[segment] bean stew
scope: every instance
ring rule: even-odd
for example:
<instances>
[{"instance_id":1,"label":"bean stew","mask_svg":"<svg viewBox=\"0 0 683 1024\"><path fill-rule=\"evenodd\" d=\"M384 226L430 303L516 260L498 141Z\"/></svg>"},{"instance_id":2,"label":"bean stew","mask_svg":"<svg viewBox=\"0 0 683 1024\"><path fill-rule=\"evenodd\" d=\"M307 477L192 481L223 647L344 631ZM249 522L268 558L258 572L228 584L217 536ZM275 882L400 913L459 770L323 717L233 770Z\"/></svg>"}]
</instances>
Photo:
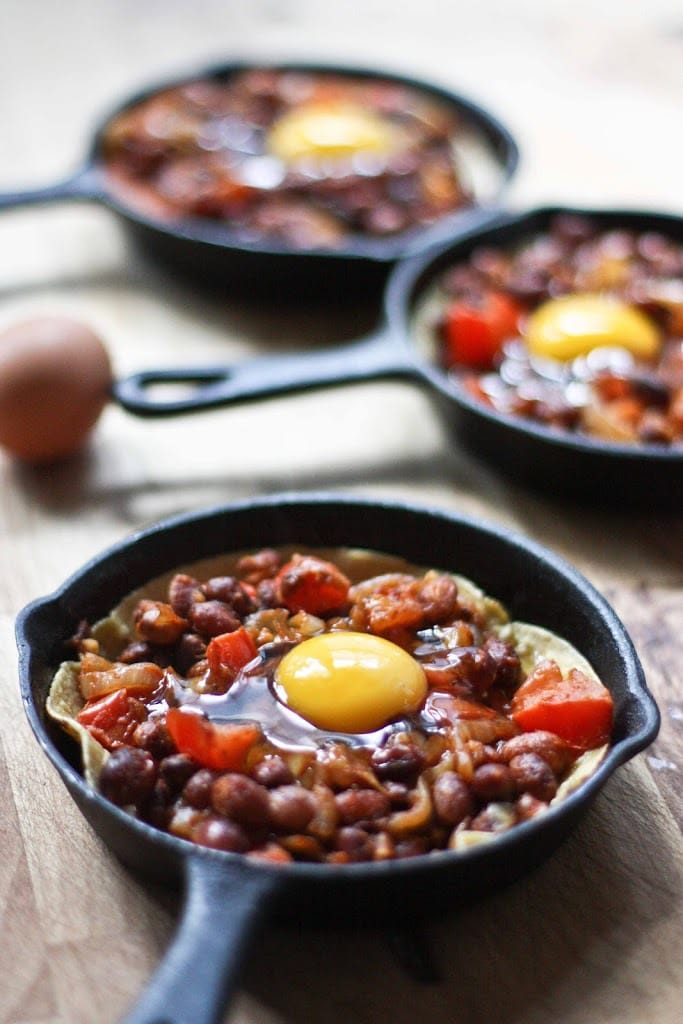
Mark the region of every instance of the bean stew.
<instances>
[{"instance_id":1,"label":"bean stew","mask_svg":"<svg viewBox=\"0 0 683 1024\"><path fill-rule=\"evenodd\" d=\"M102 140L106 174L112 190L122 195L128 205L164 221L200 218L225 224L246 240L273 239L296 248L335 248L351 235L380 238L422 227L474 200L458 166L457 147L463 132L460 115L442 100L410 84L359 75L304 70L256 68L237 72L226 79L205 78L166 88L124 110L109 123Z\"/></svg>"},{"instance_id":2,"label":"bean stew","mask_svg":"<svg viewBox=\"0 0 683 1024\"><path fill-rule=\"evenodd\" d=\"M468 259L444 270L417 312L417 328L448 375L474 399L495 411L539 423L554 430L621 444L675 447L683 444L683 246L659 232L600 228L588 215L557 214L546 229L510 247L479 246Z\"/></svg>"},{"instance_id":3,"label":"bean stew","mask_svg":"<svg viewBox=\"0 0 683 1024\"><path fill-rule=\"evenodd\" d=\"M540 814L592 772L604 754L612 726L612 698L583 657L569 643L539 627L509 621L504 608L464 578L432 570L416 570L402 560L355 550L264 549L170 575L126 600L112 615L93 626L84 621L71 642L79 659L62 665L52 684L47 711L81 742L86 775L105 797L153 826L198 844L276 862L302 861L341 864L402 858L484 842Z\"/></svg>"}]
</instances>

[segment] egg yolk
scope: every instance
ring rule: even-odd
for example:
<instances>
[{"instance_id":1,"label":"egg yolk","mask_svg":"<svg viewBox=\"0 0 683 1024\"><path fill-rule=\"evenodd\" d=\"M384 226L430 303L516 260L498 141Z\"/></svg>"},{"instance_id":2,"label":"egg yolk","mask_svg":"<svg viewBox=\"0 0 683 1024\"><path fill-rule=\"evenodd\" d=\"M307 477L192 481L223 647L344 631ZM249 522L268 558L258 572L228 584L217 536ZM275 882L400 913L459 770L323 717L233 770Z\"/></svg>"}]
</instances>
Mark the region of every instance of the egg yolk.
<instances>
[{"instance_id":1,"label":"egg yolk","mask_svg":"<svg viewBox=\"0 0 683 1024\"><path fill-rule=\"evenodd\" d=\"M317 104L292 110L277 121L269 132L269 152L288 163L306 158L347 157L359 153L385 154L393 147L395 134L390 123L360 107L349 104Z\"/></svg>"},{"instance_id":2,"label":"egg yolk","mask_svg":"<svg viewBox=\"0 0 683 1024\"><path fill-rule=\"evenodd\" d=\"M340 631L320 635L304 641L285 655L278 668L275 679L276 693L285 705L318 728L350 733L370 732L381 727L394 718L418 710L424 702L427 691L427 681L421 666L405 651L386 639L368 634Z\"/></svg>"},{"instance_id":3,"label":"egg yolk","mask_svg":"<svg viewBox=\"0 0 683 1024\"><path fill-rule=\"evenodd\" d=\"M613 346L627 349L635 358L652 359L658 354L660 346L659 332L654 324L639 310L620 301L598 294L575 294L552 299L542 305L529 316L524 334L529 351L536 356L568 361L583 355L600 346Z\"/></svg>"}]
</instances>

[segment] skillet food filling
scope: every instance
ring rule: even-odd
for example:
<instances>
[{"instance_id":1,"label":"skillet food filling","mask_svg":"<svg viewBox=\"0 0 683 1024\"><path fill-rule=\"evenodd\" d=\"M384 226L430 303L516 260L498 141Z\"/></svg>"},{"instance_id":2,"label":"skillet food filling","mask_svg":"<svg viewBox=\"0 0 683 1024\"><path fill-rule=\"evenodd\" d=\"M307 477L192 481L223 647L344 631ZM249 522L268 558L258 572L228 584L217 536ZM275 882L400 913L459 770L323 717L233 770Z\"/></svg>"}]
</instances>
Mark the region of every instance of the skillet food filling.
<instances>
[{"instance_id":1,"label":"skillet food filling","mask_svg":"<svg viewBox=\"0 0 683 1024\"><path fill-rule=\"evenodd\" d=\"M445 270L417 318L442 367L475 399L497 411L609 442L671 446L683 444L683 246L654 231L603 230L584 216L557 215L546 232L526 240L516 248L479 248L464 262Z\"/></svg>"},{"instance_id":2,"label":"skillet food filling","mask_svg":"<svg viewBox=\"0 0 683 1024\"><path fill-rule=\"evenodd\" d=\"M587 661L568 642L540 627L510 620L503 607L464 577L410 566L401 559L355 549L299 549L262 550L210 560L160 578L125 600L109 617L91 625L84 621L70 642L78 657L59 666L47 702L48 713L80 742L86 778L110 801L155 827L200 845L276 862L303 861L342 864L403 858L485 842L545 812L591 775L605 754L612 729L613 700Z\"/></svg>"},{"instance_id":3,"label":"skillet food filling","mask_svg":"<svg viewBox=\"0 0 683 1024\"><path fill-rule=\"evenodd\" d=\"M380 79L262 69L241 72L225 80L209 78L166 89L119 114L108 126L102 142L108 180L128 204L156 218L202 217L225 224L248 241L269 238L300 248L334 248L352 234L383 238L424 225L473 201L456 165L458 141L466 136L458 116L446 103L414 87Z\"/></svg>"}]
</instances>

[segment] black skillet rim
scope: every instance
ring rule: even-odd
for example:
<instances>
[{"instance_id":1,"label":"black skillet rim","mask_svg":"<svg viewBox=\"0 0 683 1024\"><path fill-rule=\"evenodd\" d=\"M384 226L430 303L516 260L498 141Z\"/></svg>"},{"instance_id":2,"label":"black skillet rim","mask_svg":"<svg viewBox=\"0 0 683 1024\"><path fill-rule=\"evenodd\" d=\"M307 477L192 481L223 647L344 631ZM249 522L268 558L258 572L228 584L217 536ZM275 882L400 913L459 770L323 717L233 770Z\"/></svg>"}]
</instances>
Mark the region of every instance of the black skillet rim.
<instances>
[{"instance_id":1,"label":"black skillet rim","mask_svg":"<svg viewBox=\"0 0 683 1024\"><path fill-rule=\"evenodd\" d=\"M20 686L24 709L37 740L69 788L77 790L82 801L111 816L119 824L140 832L141 837L163 845L166 851L182 860L190 855L225 858L245 869L265 869L284 879L290 877L318 883L355 879L379 879L387 875L409 878L432 868L454 868L457 863L477 864L497 856L542 833L588 804L617 768L646 747L656 736L660 722L659 709L647 686L642 666L628 633L610 605L581 573L559 556L521 534L441 508L402 501L365 498L325 492L296 493L284 492L215 506L176 515L139 530L94 556L50 594L31 602L20 612L15 626L19 652ZM279 865L251 861L243 855L205 849L157 829L125 813L88 786L82 775L56 747L39 713L31 682L31 643L27 636L32 620L44 610L68 602L70 593L91 576L142 544L153 546L157 538L171 531L248 512L287 507L295 509L305 506L369 508L429 520L446 520L483 535L493 543L510 546L561 575L564 584L587 601L615 642L626 670L626 692L642 713L643 723L635 733L625 735L612 746L594 774L556 806L549 809L541 817L518 825L492 842L461 851L437 851L404 860L340 865L298 863ZM215 552L200 551L197 558Z\"/></svg>"},{"instance_id":2,"label":"black skillet rim","mask_svg":"<svg viewBox=\"0 0 683 1024\"><path fill-rule=\"evenodd\" d=\"M95 170L101 191L100 198L107 206L134 223L183 239L234 252L245 252L276 257L308 256L335 262L340 260L357 259L380 264L392 263L411 252L419 251L444 233L451 233L471 222L487 218L487 211L497 209L497 203L516 172L520 158L519 146L510 131L497 116L475 100L443 85L396 71L332 62L328 63L293 59L251 60L236 58L206 65L167 77L140 88L123 100L98 121L87 155L88 165ZM102 140L108 126L115 117L145 99L163 90L205 78L227 78L242 71L259 68L343 75L385 80L410 87L439 99L454 108L485 138L500 165L501 179L495 193L484 202L462 207L423 228L418 227L384 239L367 239L360 235L350 235L348 243L336 248L306 248L283 245L267 239L245 239L227 226L218 225L207 219L185 217L176 222L150 217L118 197L115 189L107 182L106 163L102 153Z\"/></svg>"},{"instance_id":3,"label":"black skillet rim","mask_svg":"<svg viewBox=\"0 0 683 1024\"><path fill-rule=\"evenodd\" d=\"M467 228L444 243L437 244L401 262L391 274L385 295L385 314L396 336L407 340L422 374L440 394L461 406L474 416L518 436L533 439L540 445L551 445L569 452L605 459L611 463L618 459L630 464L654 462L677 469L683 468L683 447L648 444L631 445L615 442L603 442L583 435L552 429L541 424L490 409L467 394L457 383L449 380L447 372L420 355L413 337L412 318L415 297L422 291L424 277L433 282L439 271L467 256L478 245L506 246L499 238L511 235L510 245L526 237L543 231L552 217L565 214L584 216L593 219L599 224L630 227L628 222L639 222L667 235L666 227L676 223L683 243L683 215L664 211L626 208L563 206L554 204L517 211L499 211L487 221Z\"/></svg>"}]
</instances>

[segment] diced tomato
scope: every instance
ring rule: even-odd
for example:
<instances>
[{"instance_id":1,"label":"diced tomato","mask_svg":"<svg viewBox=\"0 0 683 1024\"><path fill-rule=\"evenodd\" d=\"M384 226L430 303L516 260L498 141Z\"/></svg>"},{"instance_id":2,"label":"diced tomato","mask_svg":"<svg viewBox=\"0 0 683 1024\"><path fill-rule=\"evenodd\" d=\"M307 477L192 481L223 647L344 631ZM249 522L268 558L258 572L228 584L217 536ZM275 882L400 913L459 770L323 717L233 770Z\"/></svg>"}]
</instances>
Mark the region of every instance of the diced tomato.
<instances>
[{"instance_id":1,"label":"diced tomato","mask_svg":"<svg viewBox=\"0 0 683 1024\"><path fill-rule=\"evenodd\" d=\"M125 689L119 689L100 698L88 701L77 716L77 721L88 730L95 739L108 749L113 749L132 742L133 733L139 724L147 719L147 711L144 704Z\"/></svg>"},{"instance_id":2,"label":"diced tomato","mask_svg":"<svg viewBox=\"0 0 683 1024\"><path fill-rule=\"evenodd\" d=\"M608 690L597 680L591 678L578 669L571 669L564 678L555 661L545 660L538 664L532 673L516 692L511 705L511 715L516 724L524 731L546 730L559 736L577 750L587 750L596 748L607 742L611 732L613 717L613 700Z\"/></svg>"},{"instance_id":3,"label":"diced tomato","mask_svg":"<svg viewBox=\"0 0 683 1024\"><path fill-rule=\"evenodd\" d=\"M223 681L233 681L240 669L257 656L258 650L250 634L244 626L240 626L237 630L213 637L207 646L206 655L210 671L214 677Z\"/></svg>"},{"instance_id":4,"label":"diced tomato","mask_svg":"<svg viewBox=\"0 0 683 1024\"><path fill-rule=\"evenodd\" d=\"M522 309L511 297L501 292L484 293L480 303L456 299L446 310L444 326L445 352L445 361L448 367L461 366L483 369L491 369L503 342L518 333L518 322Z\"/></svg>"},{"instance_id":5,"label":"diced tomato","mask_svg":"<svg viewBox=\"0 0 683 1024\"><path fill-rule=\"evenodd\" d=\"M323 616L343 608L347 604L350 581L337 566L325 560L312 556L296 554L279 570L276 579L280 601L292 612L304 611L310 614Z\"/></svg>"},{"instance_id":6,"label":"diced tomato","mask_svg":"<svg viewBox=\"0 0 683 1024\"><path fill-rule=\"evenodd\" d=\"M260 728L252 724L212 722L201 714L186 708L170 708L166 716L166 725L179 752L186 755L204 767L216 771L237 771L242 769L247 752L262 736Z\"/></svg>"}]
</instances>

